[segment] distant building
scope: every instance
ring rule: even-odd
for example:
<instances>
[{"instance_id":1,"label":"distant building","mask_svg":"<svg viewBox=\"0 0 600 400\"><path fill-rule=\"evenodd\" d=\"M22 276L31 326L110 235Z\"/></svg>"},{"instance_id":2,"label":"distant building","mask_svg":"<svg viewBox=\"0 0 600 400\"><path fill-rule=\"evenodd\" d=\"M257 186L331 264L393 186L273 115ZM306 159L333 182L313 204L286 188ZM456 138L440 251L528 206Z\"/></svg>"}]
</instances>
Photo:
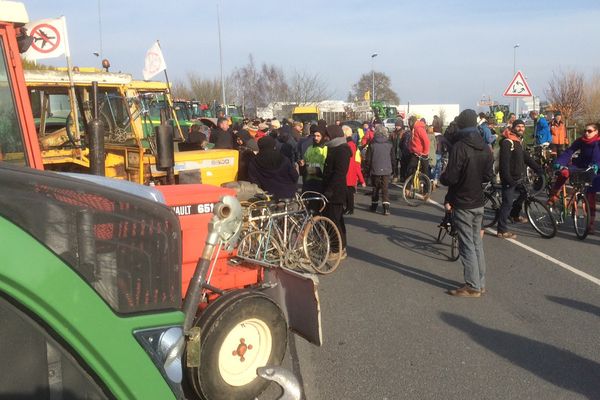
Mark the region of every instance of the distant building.
<instances>
[{"instance_id":1,"label":"distant building","mask_svg":"<svg viewBox=\"0 0 600 400\"><path fill-rule=\"evenodd\" d=\"M448 125L460 112L460 108L459 104L402 104L398 106L398 113L404 116L405 121L410 115L416 115L420 118L425 118L427 124L431 124L435 115L437 115L441 118L443 118L443 124Z\"/></svg>"}]
</instances>

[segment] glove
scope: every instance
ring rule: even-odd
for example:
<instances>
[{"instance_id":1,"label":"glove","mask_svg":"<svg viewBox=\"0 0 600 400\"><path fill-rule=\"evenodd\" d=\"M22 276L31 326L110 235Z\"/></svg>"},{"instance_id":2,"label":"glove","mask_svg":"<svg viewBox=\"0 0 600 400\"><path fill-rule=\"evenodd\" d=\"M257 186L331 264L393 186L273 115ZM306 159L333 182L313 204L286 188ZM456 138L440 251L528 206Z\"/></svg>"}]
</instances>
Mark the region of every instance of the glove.
<instances>
[{"instance_id":1,"label":"glove","mask_svg":"<svg viewBox=\"0 0 600 400\"><path fill-rule=\"evenodd\" d=\"M593 164L592 166L591 164L591 167L595 174L597 174L599 169L599 166L597 164Z\"/></svg>"},{"instance_id":2,"label":"glove","mask_svg":"<svg viewBox=\"0 0 600 400\"><path fill-rule=\"evenodd\" d=\"M556 170L562 169L560 168L562 167L560 163L554 163L553 165L553 169Z\"/></svg>"}]
</instances>

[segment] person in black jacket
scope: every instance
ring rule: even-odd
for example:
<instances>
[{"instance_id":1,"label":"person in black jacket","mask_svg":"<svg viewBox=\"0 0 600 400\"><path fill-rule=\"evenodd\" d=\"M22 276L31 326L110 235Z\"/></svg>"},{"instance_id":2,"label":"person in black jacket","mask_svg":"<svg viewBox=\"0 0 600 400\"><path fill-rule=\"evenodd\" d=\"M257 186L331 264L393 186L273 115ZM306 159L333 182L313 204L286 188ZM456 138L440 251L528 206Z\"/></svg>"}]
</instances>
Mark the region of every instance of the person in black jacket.
<instances>
[{"instance_id":1,"label":"person in black jacket","mask_svg":"<svg viewBox=\"0 0 600 400\"><path fill-rule=\"evenodd\" d=\"M346 230L343 216L345 197L346 199L346 177L352 152L347 143L341 126L335 125L329 125L327 128L327 134L330 139L326 144L328 149L323 172L323 192L328 200L327 206L324 211L324 216L332 220L340 232L342 240L341 247L339 243L331 243L331 251L334 253L342 252L341 258L346 258Z\"/></svg>"},{"instance_id":2,"label":"person in black jacket","mask_svg":"<svg viewBox=\"0 0 600 400\"><path fill-rule=\"evenodd\" d=\"M509 217L515 222L522 223L526 223L527 219L520 215L527 194L522 185L522 181L526 172L526 164L539 174L542 168L523 150L522 141L523 135L525 131L525 123L521 120L515 120L512 125L512 129L500 143L499 162L500 178L502 186L502 202L499 213L497 236L500 238L508 238L512 239L516 238L516 234L508 231L507 223Z\"/></svg>"},{"instance_id":3,"label":"person in black jacket","mask_svg":"<svg viewBox=\"0 0 600 400\"><path fill-rule=\"evenodd\" d=\"M217 127L212 130L209 141L215 145L213 149L233 149L235 141L234 136L232 132L229 128L229 121L225 118L219 118L217 121Z\"/></svg>"},{"instance_id":4,"label":"person in black jacket","mask_svg":"<svg viewBox=\"0 0 600 400\"><path fill-rule=\"evenodd\" d=\"M299 175L289 159L276 150L276 140L268 135L258 140L258 153L255 157L251 159L248 168L248 175L251 183L255 183L263 190L273 195L276 199L293 198L296 192L296 186Z\"/></svg>"},{"instance_id":5,"label":"person in black jacket","mask_svg":"<svg viewBox=\"0 0 600 400\"><path fill-rule=\"evenodd\" d=\"M455 227L458 234L460 258L464 268L464 276L465 284L460 288L448 291L449 295L464 297L480 297L485 288L485 256L480 232L482 225L485 201L482 184L492 179L493 175L493 157L477 128L477 115L474 110L468 109L460 113L457 119L457 126L458 130L452 137L453 146L450 152L447 167L440 178L441 183L449 187L445 201L447 207L453 209Z\"/></svg>"},{"instance_id":6,"label":"person in black jacket","mask_svg":"<svg viewBox=\"0 0 600 400\"><path fill-rule=\"evenodd\" d=\"M373 187L372 200L370 210L374 212L377 210L379 199L379 192L382 192L383 215L390 215L390 206L388 188L390 177L393 171L393 160L395 160L394 148L389 138L388 129L381 125L377 125L375 129L374 139L369 146L367 152L367 166L374 188Z\"/></svg>"}]
</instances>

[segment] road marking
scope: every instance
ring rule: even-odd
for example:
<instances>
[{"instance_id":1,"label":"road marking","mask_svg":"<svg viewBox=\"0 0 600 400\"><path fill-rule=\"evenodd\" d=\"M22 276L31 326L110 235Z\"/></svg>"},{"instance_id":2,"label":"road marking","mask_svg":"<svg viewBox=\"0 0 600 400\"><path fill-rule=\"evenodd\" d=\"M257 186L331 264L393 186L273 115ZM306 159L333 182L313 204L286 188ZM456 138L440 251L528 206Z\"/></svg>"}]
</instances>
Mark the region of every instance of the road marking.
<instances>
[{"instance_id":1,"label":"road marking","mask_svg":"<svg viewBox=\"0 0 600 400\"><path fill-rule=\"evenodd\" d=\"M600 279L593 276L575 268L553 257L535 249L518 241L514 239L503 239L511 242L516 245L541 257L583 278L588 280L596 285L600 286ZM442 209L444 209L443 205L431 199L428 199L428 202ZM495 235L497 233L494 229L488 228L485 230Z\"/></svg>"}]
</instances>

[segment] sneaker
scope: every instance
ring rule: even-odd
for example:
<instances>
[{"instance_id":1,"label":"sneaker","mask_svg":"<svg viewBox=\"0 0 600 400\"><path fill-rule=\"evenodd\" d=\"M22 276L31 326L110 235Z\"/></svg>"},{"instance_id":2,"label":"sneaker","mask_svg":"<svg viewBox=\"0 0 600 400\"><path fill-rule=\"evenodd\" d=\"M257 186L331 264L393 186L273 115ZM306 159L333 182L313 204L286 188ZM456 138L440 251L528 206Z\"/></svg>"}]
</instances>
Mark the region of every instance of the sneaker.
<instances>
[{"instance_id":1,"label":"sneaker","mask_svg":"<svg viewBox=\"0 0 600 400\"><path fill-rule=\"evenodd\" d=\"M383 215L388 216L386 215L390 215L390 208L389 204L383 204Z\"/></svg>"},{"instance_id":2,"label":"sneaker","mask_svg":"<svg viewBox=\"0 0 600 400\"><path fill-rule=\"evenodd\" d=\"M481 297L482 292L473 288L470 286L465 284L465 285L457 289L449 290L447 294L458 297L464 297L477 298Z\"/></svg>"},{"instance_id":3,"label":"sneaker","mask_svg":"<svg viewBox=\"0 0 600 400\"><path fill-rule=\"evenodd\" d=\"M528 221L527 217L519 216L517 217L511 217L511 220L515 223L527 223Z\"/></svg>"},{"instance_id":4,"label":"sneaker","mask_svg":"<svg viewBox=\"0 0 600 400\"><path fill-rule=\"evenodd\" d=\"M497 235L498 238L509 239L516 239L517 235L511 232L498 232Z\"/></svg>"}]
</instances>

